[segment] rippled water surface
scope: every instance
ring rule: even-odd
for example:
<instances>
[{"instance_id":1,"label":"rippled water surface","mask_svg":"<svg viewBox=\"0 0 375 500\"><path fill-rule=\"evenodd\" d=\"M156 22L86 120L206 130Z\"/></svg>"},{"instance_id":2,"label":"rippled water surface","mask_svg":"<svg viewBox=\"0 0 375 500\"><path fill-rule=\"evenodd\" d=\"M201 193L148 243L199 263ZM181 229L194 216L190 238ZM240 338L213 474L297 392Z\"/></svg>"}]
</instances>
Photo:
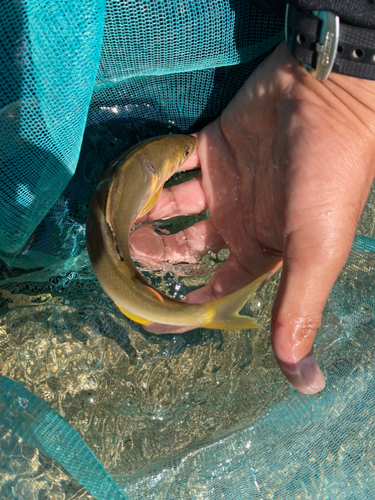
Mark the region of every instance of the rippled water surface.
<instances>
[{"instance_id":1,"label":"rippled water surface","mask_svg":"<svg viewBox=\"0 0 375 500\"><path fill-rule=\"evenodd\" d=\"M141 327L122 316L112 302L102 291L91 270L87 255L83 253L54 268L54 275L47 269L9 278L9 270L3 270L3 279L0 283L2 315L0 319L0 373L21 383L36 395L44 400L71 424L114 477L131 476L154 463L156 470L173 457L181 457L201 446L208 446L244 425L256 421L268 412L272 406L281 401L289 389L274 360L270 344L269 330L271 309L277 290L279 275L275 275L247 304L246 313L255 316L264 329L243 331L196 330L180 335L156 336L143 331ZM27 491L26 499L88 499L92 497L61 468L15 435L12 431L0 427L0 445L5 463L0 462L0 498L20 498ZM177 298L205 282L228 255L207 255L199 268L166 266L164 270L153 272L146 268L143 273L160 289ZM348 338L353 318L327 311L320 335L321 352L334 352L343 338ZM357 314L367 322L371 320L371 312L361 309ZM354 291L354 282L348 273L346 288Z\"/></svg>"},{"instance_id":2,"label":"rippled water surface","mask_svg":"<svg viewBox=\"0 0 375 500\"><path fill-rule=\"evenodd\" d=\"M286 387L275 365L269 342L269 309L276 291L276 278L264 287L249 303L247 313L254 315L264 326L264 330L236 331L227 332L200 329L180 335L157 336L145 332L121 314L100 288L85 257L70 266L81 265L80 277L43 281L45 271L33 273L28 284L22 276L1 292L8 308L0 323L0 373L12 379L21 381L23 385L58 411L81 435L109 471L130 474L149 463L186 451L190 445L208 442L251 417L261 414L267 408L258 403L259 392L264 390L263 376L273 381L268 390L273 393ZM180 277L160 270L152 278L160 288L172 295L181 294L208 280L209 275ZM223 256L206 263L208 271L220 264ZM33 294L34 288L45 293Z\"/></svg>"}]
</instances>

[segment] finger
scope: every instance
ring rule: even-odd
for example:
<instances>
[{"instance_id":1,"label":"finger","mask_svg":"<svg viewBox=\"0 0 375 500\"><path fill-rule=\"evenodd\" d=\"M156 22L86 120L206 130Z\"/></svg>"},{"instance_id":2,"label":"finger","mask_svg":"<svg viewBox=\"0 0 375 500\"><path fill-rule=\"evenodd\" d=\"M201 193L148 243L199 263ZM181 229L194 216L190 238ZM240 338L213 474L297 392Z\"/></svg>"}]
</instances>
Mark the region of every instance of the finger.
<instances>
[{"instance_id":1,"label":"finger","mask_svg":"<svg viewBox=\"0 0 375 500\"><path fill-rule=\"evenodd\" d=\"M202 303L218 299L226 295L235 291L248 284L258 277L270 270L276 271L281 265L281 257L269 254L265 259L264 255L257 263L256 267L252 269L245 267L239 262L235 256L230 256L223 267L218 270L206 286L192 292L187 295L185 301L188 303ZM180 333L191 330L193 327L182 327L153 323L144 328L148 331L158 334L167 333Z\"/></svg>"},{"instance_id":2,"label":"finger","mask_svg":"<svg viewBox=\"0 0 375 500\"><path fill-rule=\"evenodd\" d=\"M155 205L150 212L143 217L137 220L137 222L154 221L152 220L165 219L182 215L188 215L200 213L208 208L208 203L202 185L202 180L201 176L191 180L171 187L163 189L161 194Z\"/></svg>"},{"instance_id":3,"label":"finger","mask_svg":"<svg viewBox=\"0 0 375 500\"><path fill-rule=\"evenodd\" d=\"M187 295L185 299L186 303L202 303L218 299L228 294L233 292L250 283L255 279L269 271L275 271L281 267L281 258L279 254L271 252L263 252L259 246L257 250L254 248L255 257L249 260L244 264L239 261L237 256L233 255L230 256L223 267L218 270L206 286L192 292ZM179 327L154 323L147 326L146 330L155 333L180 333L191 330L193 327Z\"/></svg>"},{"instance_id":4,"label":"finger","mask_svg":"<svg viewBox=\"0 0 375 500\"><path fill-rule=\"evenodd\" d=\"M260 276L270 271L275 271L281 267L281 255L268 252L261 252L260 249L254 250L252 257L246 260L241 260L235 255L230 255L224 266L218 270L206 286L192 292L186 296L186 301L190 303L201 303L216 300L236 291L250 283Z\"/></svg>"},{"instance_id":5,"label":"finger","mask_svg":"<svg viewBox=\"0 0 375 500\"><path fill-rule=\"evenodd\" d=\"M197 304L215 300L244 286L252 281L252 275L237 262L233 257L229 257L224 266L216 272L207 285L188 294L185 299L185 302ZM156 334L175 333L182 333L190 330L196 327L183 327L154 323L142 327L148 331Z\"/></svg>"},{"instance_id":6,"label":"finger","mask_svg":"<svg viewBox=\"0 0 375 500\"><path fill-rule=\"evenodd\" d=\"M191 227L172 235L160 235L155 232L153 226L148 224L142 226L137 230L133 232L129 242L133 258L143 263L147 263L147 259L166 261L174 263L184 262L191 263L197 263L200 257L205 254L210 250L217 251L225 246L222 238L212 223L210 219L196 223Z\"/></svg>"},{"instance_id":7,"label":"finger","mask_svg":"<svg viewBox=\"0 0 375 500\"><path fill-rule=\"evenodd\" d=\"M318 221L315 226L311 225L291 233L285 240L283 271L279 288L272 312L272 343L276 358L282 371L290 383L298 390L307 394L311 394L321 391L325 385L325 380L313 354L313 344L317 330L321 323L322 313L330 291L336 279L348 256L353 235L348 234L348 227L345 234L340 231L334 239L335 230L329 225L324 229ZM339 220L334 225L339 226ZM347 220L343 214L342 218Z\"/></svg>"}]
</instances>

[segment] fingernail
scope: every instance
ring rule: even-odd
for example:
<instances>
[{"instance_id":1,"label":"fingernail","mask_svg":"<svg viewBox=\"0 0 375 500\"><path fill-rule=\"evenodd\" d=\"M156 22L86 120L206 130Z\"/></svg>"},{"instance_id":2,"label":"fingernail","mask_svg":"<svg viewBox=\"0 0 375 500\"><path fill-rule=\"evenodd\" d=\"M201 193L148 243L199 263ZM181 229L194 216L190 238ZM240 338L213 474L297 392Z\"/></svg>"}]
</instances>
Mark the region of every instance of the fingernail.
<instances>
[{"instance_id":1,"label":"fingernail","mask_svg":"<svg viewBox=\"0 0 375 500\"><path fill-rule=\"evenodd\" d=\"M299 364L300 371L300 375L302 380L308 388L316 389L316 392L323 390L325 386L325 380L323 375L317 363L315 356L312 354L302 359Z\"/></svg>"},{"instance_id":2,"label":"fingernail","mask_svg":"<svg viewBox=\"0 0 375 500\"><path fill-rule=\"evenodd\" d=\"M305 394L313 394L322 391L325 386L325 380L314 355L310 354L297 363L293 364L279 362L281 369L288 380L292 384L294 388Z\"/></svg>"}]
</instances>

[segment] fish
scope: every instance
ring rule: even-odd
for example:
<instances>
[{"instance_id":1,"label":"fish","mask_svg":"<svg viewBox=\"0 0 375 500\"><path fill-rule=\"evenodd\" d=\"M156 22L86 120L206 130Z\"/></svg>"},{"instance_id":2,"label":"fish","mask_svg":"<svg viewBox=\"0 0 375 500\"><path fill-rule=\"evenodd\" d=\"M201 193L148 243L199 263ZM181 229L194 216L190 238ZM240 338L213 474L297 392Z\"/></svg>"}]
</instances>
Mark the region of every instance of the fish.
<instances>
[{"instance_id":1,"label":"fish","mask_svg":"<svg viewBox=\"0 0 375 500\"><path fill-rule=\"evenodd\" d=\"M126 317L143 325L154 323L195 328L200 327L211 329L240 329L261 328L254 318L238 314L252 294L257 291L270 274L266 274L240 289L220 299L200 304L192 304L170 298L151 286L137 269L131 257L129 246L129 235L136 219L148 213L156 203L166 181L188 160L197 148L197 139L193 136L173 134L146 140L125 153L112 163L99 182L88 209L86 229L87 251L95 274L102 288Z\"/></svg>"}]
</instances>

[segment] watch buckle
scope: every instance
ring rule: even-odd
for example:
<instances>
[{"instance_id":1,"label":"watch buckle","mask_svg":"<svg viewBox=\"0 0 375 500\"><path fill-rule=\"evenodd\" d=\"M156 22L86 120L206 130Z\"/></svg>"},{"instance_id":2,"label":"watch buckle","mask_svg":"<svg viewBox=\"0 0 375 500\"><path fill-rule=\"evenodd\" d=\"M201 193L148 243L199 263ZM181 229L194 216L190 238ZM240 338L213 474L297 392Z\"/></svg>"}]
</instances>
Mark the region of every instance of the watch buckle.
<instances>
[{"instance_id":1,"label":"watch buckle","mask_svg":"<svg viewBox=\"0 0 375 500\"><path fill-rule=\"evenodd\" d=\"M304 63L305 68L314 76L319 80L323 80L327 79L333 67L335 61L339 39L340 17L329 11L315 10L311 13L321 21L321 27L319 39L315 46L315 50L317 54L316 63L316 67L314 68ZM288 3L286 7L285 30L285 37L288 42L288 35L289 17L291 14L291 8Z\"/></svg>"},{"instance_id":2,"label":"watch buckle","mask_svg":"<svg viewBox=\"0 0 375 500\"><path fill-rule=\"evenodd\" d=\"M311 73L319 80L323 80L327 79L333 67L337 52L339 37L340 20L338 16L329 11L316 10L312 13L322 21L322 27L320 32L319 41L316 45L317 59L316 67Z\"/></svg>"}]
</instances>

